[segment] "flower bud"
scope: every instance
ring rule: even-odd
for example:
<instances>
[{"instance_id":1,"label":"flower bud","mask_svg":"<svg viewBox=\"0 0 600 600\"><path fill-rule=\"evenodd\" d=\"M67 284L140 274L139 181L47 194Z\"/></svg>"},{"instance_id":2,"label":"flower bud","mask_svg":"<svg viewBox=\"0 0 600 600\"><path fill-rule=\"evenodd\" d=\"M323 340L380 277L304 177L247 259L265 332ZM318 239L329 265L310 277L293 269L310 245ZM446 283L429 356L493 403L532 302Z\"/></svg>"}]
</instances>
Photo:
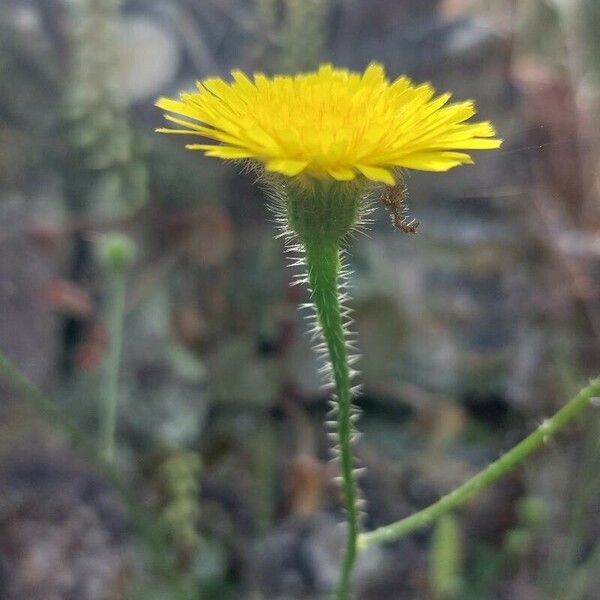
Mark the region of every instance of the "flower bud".
<instances>
[{"instance_id":1,"label":"flower bud","mask_svg":"<svg viewBox=\"0 0 600 600\"><path fill-rule=\"evenodd\" d=\"M97 247L97 255L99 263L104 270L111 272L121 272L126 270L134 263L136 252L136 248L134 243L128 236L118 233L111 233L102 238Z\"/></svg>"}]
</instances>

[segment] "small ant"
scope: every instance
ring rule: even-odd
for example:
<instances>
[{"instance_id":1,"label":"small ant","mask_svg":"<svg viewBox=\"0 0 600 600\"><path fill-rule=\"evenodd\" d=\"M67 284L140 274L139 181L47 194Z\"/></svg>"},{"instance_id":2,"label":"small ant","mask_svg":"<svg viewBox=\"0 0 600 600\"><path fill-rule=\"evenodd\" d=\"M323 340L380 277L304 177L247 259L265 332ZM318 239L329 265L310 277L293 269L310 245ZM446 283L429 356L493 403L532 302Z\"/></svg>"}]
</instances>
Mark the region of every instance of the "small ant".
<instances>
[{"instance_id":1,"label":"small ant","mask_svg":"<svg viewBox=\"0 0 600 600\"><path fill-rule=\"evenodd\" d=\"M389 209L393 226L398 230L407 233L415 234L420 222L408 215L409 210L407 205L408 191L406 186L403 182L386 188L381 198L384 205Z\"/></svg>"}]
</instances>

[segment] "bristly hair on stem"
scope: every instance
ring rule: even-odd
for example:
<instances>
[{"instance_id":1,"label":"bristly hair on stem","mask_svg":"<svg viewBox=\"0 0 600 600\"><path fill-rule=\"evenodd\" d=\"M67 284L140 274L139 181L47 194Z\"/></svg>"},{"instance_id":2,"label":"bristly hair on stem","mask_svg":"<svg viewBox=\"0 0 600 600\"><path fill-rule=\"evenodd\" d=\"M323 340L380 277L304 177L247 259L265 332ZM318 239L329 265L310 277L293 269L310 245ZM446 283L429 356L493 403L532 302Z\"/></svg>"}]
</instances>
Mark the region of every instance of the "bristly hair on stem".
<instances>
[{"instance_id":1,"label":"bristly hair on stem","mask_svg":"<svg viewBox=\"0 0 600 600\"><path fill-rule=\"evenodd\" d=\"M317 243L313 240L305 242L305 246L308 277L308 285L316 316L314 332L322 337L325 351L323 356L334 390L331 412L333 419L327 424L332 428L336 442L334 446L334 458L338 462L341 475L342 495L342 503L346 514L347 532L346 543L335 597L340 600L348 598L350 587L350 580L357 552L357 542L360 526L359 495L352 446L357 434L353 422L356 415L353 405L353 397L352 378L354 373L349 364L348 350L346 343L348 317L344 318L344 310L340 300L339 285L340 279L343 275L343 267L340 257L341 251L338 243Z\"/></svg>"},{"instance_id":2,"label":"bristly hair on stem","mask_svg":"<svg viewBox=\"0 0 600 600\"><path fill-rule=\"evenodd\" d=\"M334 441L332 449L333 459L339 465L343 507L346 513L347 537L335 596L337 600L349 598L352 572L357 553L357 544L364 501L360 496L352 446L358 435L354 425L359 415L352 401L359 389L351 383L357 373L352 367L358 357L349 353L354 351L348 331L351 320L351 310L345 304L348 298L343 286L349 274L345 261L345 245L350 235L364 226L364 219L371 209L370 196L367 189L352 185L310 180L305 182L269 181L271 206L293 266L303 268L293 283L305 283L309 290L311 302L301 305L300 309L309 309L310 329L316 352L323 362L321 373L326 376L326 383L334 389L327 421L328 437Z\"/></svg>"}]
</instances>

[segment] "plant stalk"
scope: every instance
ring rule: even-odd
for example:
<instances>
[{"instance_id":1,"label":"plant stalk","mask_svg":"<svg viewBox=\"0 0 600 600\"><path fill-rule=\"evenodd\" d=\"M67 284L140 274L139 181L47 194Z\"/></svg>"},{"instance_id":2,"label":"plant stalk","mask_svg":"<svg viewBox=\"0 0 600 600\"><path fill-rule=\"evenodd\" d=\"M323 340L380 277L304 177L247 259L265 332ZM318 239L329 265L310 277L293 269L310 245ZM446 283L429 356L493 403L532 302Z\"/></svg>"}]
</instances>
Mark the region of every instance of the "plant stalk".
<instances>
[{"instance_id":1,"label":"plant stalk","mask_svg":"<svg viewBox=\"0 0 600 600\"><path fill-rule=\"evenodd\" d=\"M118 382L123 340L123 327L125 308L126 286L126 279L124 270L116 270L111 273L108 296L107 327L109 339L109 347L104 366L102 382L100 393L99 416L99 448L102 455L106 460L110 461L114 459L115 436L118 400Z\"/></svg>"},{"instance_id":2,"label":"plant stalk","mask_svg":"<svg viewBox=\"0 0 600 600\"><path fill-rule=\"evenodd\" d=\"M399 540L418 529L432 524L436 519L454 509L475 494L500 478L545 444L549 438L580 414L588 406L600 397L600 376L592 381L550 418L544 420L542 424L532 433L494 462L463 484L428 507L399 521L359 536L358 545L359 551L376 544Z\"/></svg>"},{"instance_id":3,"label":"plant stalk","mask_svg":"<svg viewBox=\"0 0 600 600\"><path fill-rule=\"evenodd\" d=\"M30 404L29 405L53 426L64 434L69 443L95 466L98 472L120 494L132 523L140 539L145 542L144 547L153 566L169 580L176 579L172 558L168 552L168 531L159 517L138 503L132 490L121 477L112 463L103 457L89 438L55 401L42 391L14 366L4 353L0 350L0 380L4 381Z\"/></svg>"},{"instance_id":4,"label":"plant stalk","mask_svg":"<svg viewBox=\"0 0 600 600\"><path fill-rule=\"evenodd\" d=\"M347 529L346 543L335 593L336 600L346 600L349 596L351 584L351 576L357 553L358 525L357 491L351 446L352 438L352 411L351 380L338 288L338 279L340 275L340 252L339 241L335 240L324 241L314 238L304 241L311 298L314 303L317 317L327 349L330 361L335 388L337 409L336 427L342 483L342 502L346 513Z\"/></svg>"}]
</instances>

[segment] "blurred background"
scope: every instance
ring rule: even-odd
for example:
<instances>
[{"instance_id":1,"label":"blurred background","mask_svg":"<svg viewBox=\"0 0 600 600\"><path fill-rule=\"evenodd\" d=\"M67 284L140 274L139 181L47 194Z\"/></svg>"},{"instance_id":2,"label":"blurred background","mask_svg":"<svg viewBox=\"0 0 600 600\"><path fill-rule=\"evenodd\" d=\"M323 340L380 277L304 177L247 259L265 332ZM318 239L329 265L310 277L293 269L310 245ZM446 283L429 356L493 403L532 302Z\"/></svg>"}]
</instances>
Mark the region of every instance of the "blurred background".
<instances>
[{"instance_id":1,"label":"blurred background","mask_svg":"<svg viewBox=\"0 0 600 600\"><path fill-rule=\"evenodd\" d=\"M298 303L306 301L306 291L294 286L260 186L234 166L183 150L182 140L152 133L163 121L153 102L158 95L173 95L209 75L227 76L232 68L271 73L312 69L324 60L360 71L373 59L384 63L391 78L403 73L476 101L481 119L492 120L505 142L501 151L477 154L475 166L441 174L409 175L410 213L422 223L415 237L396 232L381 208L369 234L351 242L353 307L361 354L361 439L355 451L366 471L362 484L367 503L366 527L372 528L413 513L466 479L537 426L600 369L600 37L598 0L2 0L0 5L0 349L33 382L49 394L83 433L83 444L95 444L109 380L111 341L121 328L114 308L124 293L123 354L119 373L115 468L134 497L122 492L91 459L67 442L65 418L49 424L43 403L0 384L0 599L9 600L325 599L334 581L344 531L323 424L327 402ZM523 466L431 529L362 555L354 583L359 600L430 599L580 600L600 598L600 412L592 410ZM138 251L115 266L99 248L116 231L129 237Z\"/></svg>"}]
</instances>

